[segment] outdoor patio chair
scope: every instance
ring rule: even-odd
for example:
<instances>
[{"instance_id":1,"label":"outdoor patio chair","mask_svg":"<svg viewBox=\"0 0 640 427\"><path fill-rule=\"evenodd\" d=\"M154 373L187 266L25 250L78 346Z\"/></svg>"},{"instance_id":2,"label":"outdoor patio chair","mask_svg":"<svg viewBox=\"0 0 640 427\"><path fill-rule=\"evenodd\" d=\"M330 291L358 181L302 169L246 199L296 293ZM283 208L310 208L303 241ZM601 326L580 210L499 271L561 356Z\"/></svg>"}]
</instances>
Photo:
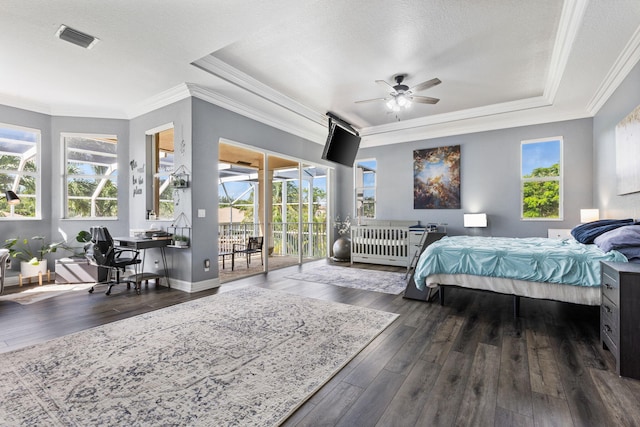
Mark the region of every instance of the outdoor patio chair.
<instances>
[{"instance_id":1,"label":"outdoor patio chair","mask_svg":"<svg viewBox=\"0 0 640 427\"><path fill-rule=\"evenodd\" d=\"M251 256L256 253L260 253L262 266L264 265L263 252L263 237L248 237L246 244L233 244L233 259L235 258L235 254L245 254L247 263L247 268L249 268ZM232 261L232 271L235 264Z\"/></svg>"}]
</instances>

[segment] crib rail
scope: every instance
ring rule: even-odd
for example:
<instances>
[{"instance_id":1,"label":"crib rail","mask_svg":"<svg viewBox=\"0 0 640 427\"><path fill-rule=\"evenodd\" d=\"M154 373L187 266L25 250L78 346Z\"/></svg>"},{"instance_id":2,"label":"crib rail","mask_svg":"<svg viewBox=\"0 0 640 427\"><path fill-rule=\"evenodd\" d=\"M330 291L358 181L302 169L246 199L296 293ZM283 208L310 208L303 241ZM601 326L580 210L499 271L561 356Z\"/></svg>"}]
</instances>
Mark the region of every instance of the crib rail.
<instances>
[{"instance_id":1,"label":"crib rail","mask_svg":"<svg viewBox=\"0 0 640 427\"><path fill-rule=\"evenodd\" d=\"M406 266L409 258L409 231L408 227L396 226L352 226L351 231L352 248L351 257L353 262L365 262L395 265Z\"/></svg>"}]
</instances>

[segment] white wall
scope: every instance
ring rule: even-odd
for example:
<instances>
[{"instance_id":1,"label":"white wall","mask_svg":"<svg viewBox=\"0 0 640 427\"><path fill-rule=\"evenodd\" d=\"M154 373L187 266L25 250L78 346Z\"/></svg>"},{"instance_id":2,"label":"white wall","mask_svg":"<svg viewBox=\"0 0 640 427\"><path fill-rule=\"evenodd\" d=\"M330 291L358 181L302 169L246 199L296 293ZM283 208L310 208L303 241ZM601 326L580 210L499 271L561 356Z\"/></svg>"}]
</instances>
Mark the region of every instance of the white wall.
<instances>
[{"instance_id":1,"label":"white wall","mask_svg":"<svg viewBox=\"0 0 640 427\"><path fill-rule=\"evenodd\" d=\"M616 172L616 155L615 128L618 123L640 104L640 62L632 70L623 82L595 116L593 129L595 154L595 171L594 198L601 211L601 217L616 218L640 218L640 192L621 196L617 195ZM640 167L640 159L637 159L639 169ZM640 145L640 135L637 141Z\"/></svg>"}]
</instances>

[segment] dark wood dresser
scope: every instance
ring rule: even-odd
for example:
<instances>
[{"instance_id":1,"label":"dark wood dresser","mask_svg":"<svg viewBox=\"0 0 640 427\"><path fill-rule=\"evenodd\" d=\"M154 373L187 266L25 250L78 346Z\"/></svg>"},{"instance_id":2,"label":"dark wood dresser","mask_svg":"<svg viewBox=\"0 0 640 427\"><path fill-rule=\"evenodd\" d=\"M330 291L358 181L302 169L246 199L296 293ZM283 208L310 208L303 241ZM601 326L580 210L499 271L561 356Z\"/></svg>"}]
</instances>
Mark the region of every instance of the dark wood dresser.
<instances>
[{"instance_id":1,"label":"dark wood dresser","mask_svg":"<svg viewBox=\"0 0 640 427\"><path fill-rule=\"evenodd\" d=\"M601 262L601 297L600 336L603 346L611 351L616 360L617 373L621 376L640 379L640 264L633 263Z\"/></svg>"}]
</instances>

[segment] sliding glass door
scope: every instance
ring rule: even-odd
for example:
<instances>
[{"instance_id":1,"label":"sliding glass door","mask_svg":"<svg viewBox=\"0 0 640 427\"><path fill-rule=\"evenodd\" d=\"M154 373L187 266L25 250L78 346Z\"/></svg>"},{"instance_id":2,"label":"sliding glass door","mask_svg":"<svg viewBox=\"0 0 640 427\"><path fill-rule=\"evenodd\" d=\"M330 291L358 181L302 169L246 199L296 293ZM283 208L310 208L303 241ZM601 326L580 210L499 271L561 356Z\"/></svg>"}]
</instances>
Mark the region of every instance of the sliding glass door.
<instances>
[{"instance_id":1,"label":"sliding glass door","mask_svg":"<svg viewBox=\"0 0 640 427\"><path fill-rule=\"evenodd\" d=\"M236 278L244 270L248 274L271 270L327 256L327 207L328 193L327 178L328 168L302 163L298 160L261 152L247 147L221 141L219 153L219 242L220 252L233 253L234 245L251 236L259 236L264 238L264 269L257 270L252 258L250 265L240 264L234 258L233 275L225 259L224 267L221 262L219 267L221 282L226 276Z\"/></svg>"}]
</instances>

